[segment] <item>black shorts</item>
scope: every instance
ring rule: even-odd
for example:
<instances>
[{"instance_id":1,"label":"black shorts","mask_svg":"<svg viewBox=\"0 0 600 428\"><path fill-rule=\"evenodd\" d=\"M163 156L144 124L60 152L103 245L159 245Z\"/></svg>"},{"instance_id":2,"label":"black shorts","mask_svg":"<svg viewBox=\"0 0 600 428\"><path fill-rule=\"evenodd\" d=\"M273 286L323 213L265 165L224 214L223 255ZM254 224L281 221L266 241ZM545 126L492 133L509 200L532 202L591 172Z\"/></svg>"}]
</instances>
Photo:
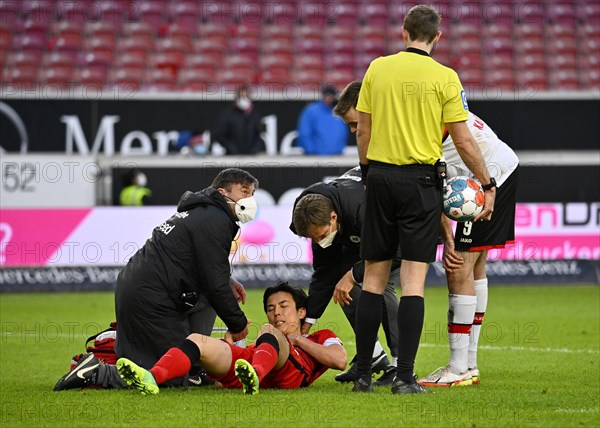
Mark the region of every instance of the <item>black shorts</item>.
<instances>
[{"instance_id":1,"label":"black shorts","mask_svg":"<svg viewBox=\"0 0 600 428\"><path fill-rule=\"evenodd\" d=\"M488 250L496 248L504 248L506 244L514 243L516 193L519 174L518 166L497 191L494 206L494 210L491 221L485 221L457 223L455 238L455 249L461 251L470 251L474 252Z\"/></svg>"},{"instance_id":2,"label":"black shorts","mask_svg":"<svg viewBox=\"0 0 600 428\"><path fill-rule=\"evenodd\" d=\"M442 211L442 197L441 190L437 183L435 167L431 165L407 165L401 166L371 162L369 169L367 182L365 216L362 229L361 258L365 260L386 260L394 258L398 255L401 259L428 263L434 261L436 252L437 240L440 230L440 218Z\"/></svg>"}]
</instances>

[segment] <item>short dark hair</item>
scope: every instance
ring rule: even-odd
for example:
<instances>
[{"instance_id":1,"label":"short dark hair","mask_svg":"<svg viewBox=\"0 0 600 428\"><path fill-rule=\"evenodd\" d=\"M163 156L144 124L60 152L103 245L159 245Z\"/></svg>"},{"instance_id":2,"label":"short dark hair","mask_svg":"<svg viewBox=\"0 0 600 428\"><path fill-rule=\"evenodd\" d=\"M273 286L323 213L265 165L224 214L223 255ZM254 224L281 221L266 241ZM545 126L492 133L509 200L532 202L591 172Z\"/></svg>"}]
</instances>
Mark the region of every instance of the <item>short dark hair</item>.
<instances>
[{"instance_id":1,"label":"short dark hair","mask_svg":"<svg viewBox=\"0 0 600 428\"><path fill-rule=\"evenodd\" d=\"M352 107L356 108L362 83L359 79L348 84L341 93L337 104L334 109L334 113L338 116L343 117L350 109Z\"/></svg>"},{"instance_id":2,"label":"short dark hair","mask_svg":"<svg viewBox=\"0 0 600 428\"><path fill-rule=\"evenodd\" d=\"M441 19L439 12L434 7L426 5L416 5L410 9L405 17L403 26L409 34L411 41L423 41L429 43L433 41L439 30Z\"/></svg>"},{"instance_id":3,"label":"short dark hair","mask_svg":"<svg viewBox=\"0 0 600 428\"><path fill-rule=\"evenodd\" d=\"M297 235L307 237L309 225L324 226L330 223L330 215L334 208L332 200L328 197L320 194L310 193L301 198L296 204L293 213L293 223Z\"/></svg>"},{"instance_id":4,"label":"short dark hair","mask_svg":"<svg viewBox=\"0 0 600 428\"><path fill-rule=\"evenodd\" d=\"M232 184L236 184L253 185L254 189L258 189L259 183L256 178L246 171L238 168L228 168L223 170L216 176L211 185L213 189L223 188L229 191Z\"/></svg>"},{"instance_id":5,"label":"short dark hair","mask_svg":"<svg viewBox=\"0 0 600 428\"><path fill-rule=\"evenodd\" d=\"M265 313L267 313L267 301L270 296L278 292L286 292L292 295L296 306L296 310L306 307L306 302L307 296L305 292L301 288L295 287L291 285L287 282L280 282L275 286L267 288L264 293L263 298L263 305Z\"/></svg>"}]
</instances>

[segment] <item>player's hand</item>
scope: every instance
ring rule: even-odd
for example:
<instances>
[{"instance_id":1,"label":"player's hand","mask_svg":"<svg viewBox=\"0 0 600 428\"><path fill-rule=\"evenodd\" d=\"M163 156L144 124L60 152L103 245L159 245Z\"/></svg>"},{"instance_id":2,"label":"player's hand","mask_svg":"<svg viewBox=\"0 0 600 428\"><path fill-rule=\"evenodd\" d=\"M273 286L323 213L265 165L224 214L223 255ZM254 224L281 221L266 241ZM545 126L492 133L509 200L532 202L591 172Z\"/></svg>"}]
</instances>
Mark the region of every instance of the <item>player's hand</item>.
<instances>
[{"instance_id":1,"label":"player's hand","mask_svg":"<svg viewBox=\"0 0 600 428\"><path fill-rule=\"evenodd\" d=\"M312 329L313 324L305 321L302 325L301 329L301 333L302 335L306 335L309 334L311 327Z\"/></svg>"},{"instance_id":2,"label":"player's hand","mask_svg":"<svg viewBox=\"0 0 600 428\"><path fill-rule=\"evenodd\" d=\"M248 325L250 325L251 321L249 318L247 321L247 326L241 331L237 333L233 333L228 329L225 334L224 340L229 343L232 344L235 342L239 341L246 338L249 332L248 331Z\"/></svg>"},{"instance_id":3,"label":"player's hand","mask_svg":"<svg viewBox=\"0 0 600 428\"><path fill-rule=\"evenodd\" d=\"M484 221L490 221L492 217L492 214L494 210L494 205L496 193L496 187L484 192L485 197L483 211L472 220L476 222L481 220Z\"/></svg>"},{"instance_id":4,"label":"player's hand","mask_svg":"<svg viewBox=\"0 0 600 428\"><path fill-rule=\"evenodd\" d=\"M246 292L244 286L239 282L232 277L230 277L230 285L237 301L242 303L243 304L247 303L246 302Z\"/></svg>"},{"instance_id":5,"label":"player's hand","mask_svg":"<svg viewBox=\"0 0 600 428\"><path fill-rule=\"evenodd\" d=\"M340 304L340 306L345 306L350 304L353 300L350 296L350 292L355 284L351 271L348 271L339 281L336 286L333 295L334 302Z\"/></svg>"},{"instance_id":6,"label":"player's hand","mask_svg":"<svg viewBox=\"0 0 600 428\"><path fill-rule=\"evenodd\" d=\"M455 251L454 242L450 241L445 243L443 257L442 261L444 269L447 273L451 273L459 268L464 262L463 258Z\"/></svg>"}]
</instances>

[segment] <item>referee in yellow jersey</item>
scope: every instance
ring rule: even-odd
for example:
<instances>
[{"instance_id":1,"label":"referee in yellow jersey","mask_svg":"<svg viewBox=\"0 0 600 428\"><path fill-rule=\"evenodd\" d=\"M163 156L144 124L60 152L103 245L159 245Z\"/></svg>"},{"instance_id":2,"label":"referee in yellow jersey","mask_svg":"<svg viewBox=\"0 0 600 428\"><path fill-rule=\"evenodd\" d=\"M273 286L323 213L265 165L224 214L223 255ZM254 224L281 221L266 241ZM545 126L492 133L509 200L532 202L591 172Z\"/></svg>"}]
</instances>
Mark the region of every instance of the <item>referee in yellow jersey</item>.
<instances>
[{"instance_id":1,"label":"referee in yellow jersey","mask_svg":"<svg viewBox=\"0 0 600 428\"><path fill-rule=\"evenodd\" d=\"M436 62L429 54L441 37L439 13L431 6L417 5L409 10L405 18L402 33L407 49L396 54L375 59L370 65L364 77L357 107L359 113L357 139L361 167L367 183L365 217L362 231L361 258L366 260L363 290L358 303L356 317L357 364L358 376L352 391L372 392L370 367L373 348L382 316L382 301L392 260L399 250L402 261L400 277L402 296L399 305L399 343L397 373L391 389L394 394L428 392L415 382L413 373L424 317L424 289L428 263L434 262L442 210L442 195L435 164L442 156L443 128L447 128L462 159L487 190L484 209L474 221L491 219L495 195L494 179L489 175L482 156L467 127L468 107L464 91L456 72Z\"/></svg>"}]
</instances>

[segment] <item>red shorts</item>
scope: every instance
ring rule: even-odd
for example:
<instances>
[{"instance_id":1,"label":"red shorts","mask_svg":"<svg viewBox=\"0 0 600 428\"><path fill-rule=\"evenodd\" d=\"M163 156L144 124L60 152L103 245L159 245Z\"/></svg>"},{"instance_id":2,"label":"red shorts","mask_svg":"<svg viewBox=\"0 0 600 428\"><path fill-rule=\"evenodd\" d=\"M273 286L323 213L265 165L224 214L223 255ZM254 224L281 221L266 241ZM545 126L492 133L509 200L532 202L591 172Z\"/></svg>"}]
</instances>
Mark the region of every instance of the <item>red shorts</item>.
<instances>
[{"instance_id":1,"label":"red shorts","mask_svg":"<svg viewBox=\"0 0 600 428\"><path fill-rule=\"evenodd\" d=\"M266 375L260 384L260 388L271 388L290 389L299 388L309 384L304 380L309 378L303 373L310 373L314 364L311 365L307 363L300 353L299 354L290 342L290 353L294 353L294 360L303 368L301 369L296 367L289 358L281 369L273 371ZM256 346L252 345L242 348L229 344L232 352L232 358L230 367L228 371L223 377L210 377L220 383L226 388L243 388L235 373L234 367L236 360L243 359L247 361L251 361L256 350Z\"/></svg>"}]
</instances>

